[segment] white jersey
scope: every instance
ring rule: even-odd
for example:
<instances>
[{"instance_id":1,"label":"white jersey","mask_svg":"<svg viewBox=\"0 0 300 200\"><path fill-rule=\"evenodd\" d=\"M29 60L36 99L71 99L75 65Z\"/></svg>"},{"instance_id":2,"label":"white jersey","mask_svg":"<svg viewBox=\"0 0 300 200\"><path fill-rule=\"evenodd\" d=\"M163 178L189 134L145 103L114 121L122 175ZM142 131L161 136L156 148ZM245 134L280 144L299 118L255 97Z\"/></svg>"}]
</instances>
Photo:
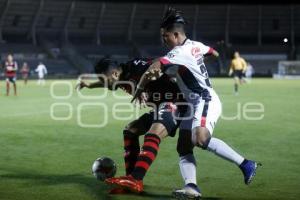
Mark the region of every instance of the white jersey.
<instances>
[{"instance_id":1,"label":"white jersey","mask_svg":"<svg viewBox=\"0 0 300 200\"><path fill-rule=\"evenodd\" d=\"M177 80L177 83L180 89L184 94L187 101L189 99L190 94L195 94L203 97L210 94L208 93L213 90L210 83L208 73L205 66L204 61L204 55L212 52L212 48L209 47L200 42L190 40L186 38L186 41L181 45L174 48L165 56L160 59L163 66L163 71L167 74L174 77L175 76Z\"/></svg>"},{"instance_id":2,"label":"white jersey","mask_svg":"<svg viewBox=\"0 0 300 200\"><path fill-rule=\"evenodd\" d=\"M43 64L39 64L35 70L38 74L39 77L44 77L45 74L47 74L47 70L45 65Z\"/></svg>"},{"instance_id":3,"label":"white jersey","mask_svg":"<svg viewBox=\"0 0 300 200\"><path fill-rule=\"evenodd\" d=\"M187 39L181 46L177 46L166 55L159 60L163 66L163 72L176 78L177 83L186 100L191 104L184 116L187 120L181 121L180 129L193 129L196 127L206 127L211 135L212 134L216 123L221 113L222 108L219 98L211 86L206 68L204 62L204 55L212 52L213 49L201 43ZM193 137L195 136L193 131Z\"/></svg>"}]
</instances>

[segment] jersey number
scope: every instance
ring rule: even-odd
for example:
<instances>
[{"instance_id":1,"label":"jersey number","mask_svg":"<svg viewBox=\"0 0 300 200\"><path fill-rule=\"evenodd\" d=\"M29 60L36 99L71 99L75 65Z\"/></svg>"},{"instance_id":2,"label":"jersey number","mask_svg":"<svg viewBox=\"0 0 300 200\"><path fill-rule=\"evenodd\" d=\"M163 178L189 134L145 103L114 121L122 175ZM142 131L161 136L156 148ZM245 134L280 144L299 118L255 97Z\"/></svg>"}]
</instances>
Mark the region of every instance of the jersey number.
<instances>
[{"instance_id":1,"label":"jersey number","mask_svg":"<svg viewBox=\"0 0 300 200\"><path fill-rule=\"evenodd\" d=\"M148 63L146 61L140 60L134 60L134 63L136 66L140 64L142 65L146 65Z\"/></svg>"},{"instance_id":2,"label":"jersey number","mask_svg":"<svg viewBox=\"0 0 300 200\"><path fill-rule=\"evenodd\" d=\"M207 70L205 66L202 58L201 58L197 60L197 65L199 65L201 74L205 77L205 81L207 86L211 87L210 80L209 82L208 74Z\"/></svg>"}]
</instances>

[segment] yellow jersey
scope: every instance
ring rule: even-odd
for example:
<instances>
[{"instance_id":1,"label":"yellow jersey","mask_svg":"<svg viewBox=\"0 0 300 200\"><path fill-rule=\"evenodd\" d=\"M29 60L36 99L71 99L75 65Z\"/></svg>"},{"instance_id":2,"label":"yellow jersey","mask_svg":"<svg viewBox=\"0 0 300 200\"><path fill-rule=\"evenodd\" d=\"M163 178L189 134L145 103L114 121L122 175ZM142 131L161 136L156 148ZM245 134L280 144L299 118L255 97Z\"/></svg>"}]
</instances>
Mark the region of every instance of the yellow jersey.
<instances>
[{"instance_id":1,"label":"yellow jersey","mask_svg":"<svg viewBox=\"0 0 300 200\"><path fill-rule=\"evenodd\" d=\"M232 72L233 71L238 70L242 70L244 72L246 71L247 65L246 61L243 58L239 57L240 58L235 58L231 60L230 69L231 74Z\"/></svg>"}]
</instances>

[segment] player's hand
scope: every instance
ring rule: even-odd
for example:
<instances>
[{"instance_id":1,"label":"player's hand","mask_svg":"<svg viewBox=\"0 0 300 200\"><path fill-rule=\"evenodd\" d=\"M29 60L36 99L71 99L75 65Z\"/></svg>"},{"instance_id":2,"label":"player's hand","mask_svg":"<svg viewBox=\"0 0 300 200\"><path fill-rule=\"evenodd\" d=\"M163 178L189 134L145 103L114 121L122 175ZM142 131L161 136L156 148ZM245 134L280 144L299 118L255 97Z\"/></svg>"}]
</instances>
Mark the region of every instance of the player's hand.
<instances>
[{"instance_id":1,"label":"player's hand","mask_svg":"<svg viewBox=\"0 0 300 200\"><path fill-rule=\"evenodd\" d=\"M160 68L156 68L154 67L150 69L145 73L145 79L148 81L152 81L157 79L162 76L162 73Z\"/></svg>"},{"instance_id":2,"label":"player's hand","mask_svg":"<svg viewBox=\"0 0 300 200\"><path fill-rule=\"evenodd\" d=\"M139 87L137 87L134 94L133 95L133 99L132 97L131 103L133 103L136 99L140 97L142 92L143 92L144 89Z\"/></svg>"},{"instance_id":3,"label":"player's hand","mask_svg":"<svg viewBox=\"0 0 300 200\"><path fill-rule=\"evenodd\" d=\"M219 56L219 54L215 49L212 54L214 55L214 57L218 58Z\"/></svg>"},{"instance_id":4,"label":"player's hand","mask_svg":"<svg viewBox=\"0 0 300 200\"><path fill-rule=\"evenodd\" d=\"M89 85L86 83L82 81L80 81L75 87L76 90L82 90L80 89L87 87L85 88L89 88Z\"/></svg>"},{"instance_id":5,"label":"player's hand","mask_svg":"<svg viewBox=\"0 0 300 200\"><path fill-rule=\"evenodd\" d=\"M140 108L145 108L147 107L146 103L148 99L148 97L147 93L143 92L143 89L138 87L136 90L134 95L131 101L131 103L134 103L135 105L138 104L140 105Z\"/></svg>"},{"instance_id":6,"label":"player's hand","mask_svg":"<svg viewBox=\"0 0 300 200\"><path fill-rule=\"evenodd\" d=\"M148 107L147 106L147 105L146 103L148 99L147 94L144 92L143 91L139 97L135 99L134 103L135 105L139 105L140 109Z\"/></svg>"}]
</instances>

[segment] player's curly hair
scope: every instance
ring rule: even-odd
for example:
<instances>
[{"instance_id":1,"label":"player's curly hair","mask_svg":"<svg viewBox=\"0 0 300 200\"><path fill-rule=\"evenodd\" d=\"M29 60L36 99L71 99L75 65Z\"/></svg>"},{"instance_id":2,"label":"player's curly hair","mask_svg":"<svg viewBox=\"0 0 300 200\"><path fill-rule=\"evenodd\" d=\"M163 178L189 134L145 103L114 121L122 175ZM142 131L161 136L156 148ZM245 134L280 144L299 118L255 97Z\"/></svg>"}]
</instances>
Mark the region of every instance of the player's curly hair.
<instances>
[{"instance_id":1,"label":"player's curly hair","mask_svg":"<svg viewBox=\"0 0 300 200\"><path fill-rule=\"evenodd\" d=\"M168 30L173 28L175 24L176 25L181 25L183 26L188 23L187 22L182 15L182 11L180 11L172 7L169 7L167 11L165 13L161 23L160 27Z\"/></svg>"},{"instance_id":2,"label":"player's curly hair","mask_svg":"<svg viewBox=\"0 0 300 200\"><path fill-rule=\"evenodd\" d=\"M94 66L94 70L96 74L104 74L108 72L110 68L116 67L118 66L118 62L112 59L108 56L107 56L103 58L102 57L99 61L98 60Z\"/></svg>"}]
</instances>

